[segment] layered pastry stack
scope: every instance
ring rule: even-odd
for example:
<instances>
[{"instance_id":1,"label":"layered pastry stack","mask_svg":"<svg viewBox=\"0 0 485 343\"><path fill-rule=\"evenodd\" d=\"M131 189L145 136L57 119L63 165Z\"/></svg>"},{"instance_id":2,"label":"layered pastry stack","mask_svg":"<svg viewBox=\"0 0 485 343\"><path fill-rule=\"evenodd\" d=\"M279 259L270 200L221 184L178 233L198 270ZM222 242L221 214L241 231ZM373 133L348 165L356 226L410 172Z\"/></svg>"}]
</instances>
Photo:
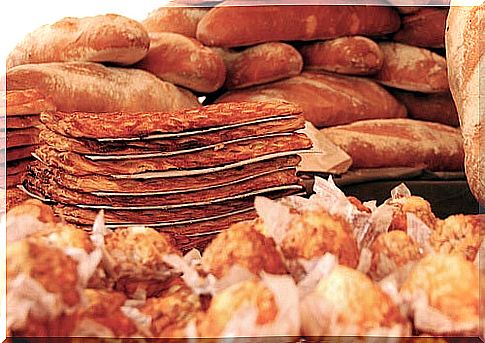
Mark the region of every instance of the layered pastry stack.
<instances>
[{"instance_id":1,"label":"layered pastry stack","mask_svg":"<svg viewBox=\"0 0 485 343\"><path fill-rule=\"evenodd\" d=\"M6 101L6 108L5 112L6 124L6 131L2 131L2 163L6 168L7 209L25 199L25 196L20 196L21 192L17 190L17 185L22 184L22 178L27 170L28 165L33 161L31 154L37 147L39 139L39 114L43 111L51 111L56 109L50 101L45 99L43 95L34 90L25 90L23 91L7 91L2 94Z\"/></svg>"},{"instance_id":2,"label":"layered pastry stack","mask_svg":"<svg viewBox=\"0 0 485 343\"><path fill-rule=\"evenodd\" d=\"M145 225L173 234L182 250L198 246L210 240L212 235L238 221L254 218L253 204L255 195L275 197L302 192L303 188L295 172L300 159L297 153L311 148L312 144L305 134L295 132L305 127L300 108L283 102L266 103L227 103L169 113L155 112L129 113L74 113L48 112L42 114L41 146L34 152L39 161L31 167L24 186L29 192L57 203L54 209L68 221L81 226L90 226L99 210L104 209L106 222L110 227Z\"/></svg>"}]
</instances>

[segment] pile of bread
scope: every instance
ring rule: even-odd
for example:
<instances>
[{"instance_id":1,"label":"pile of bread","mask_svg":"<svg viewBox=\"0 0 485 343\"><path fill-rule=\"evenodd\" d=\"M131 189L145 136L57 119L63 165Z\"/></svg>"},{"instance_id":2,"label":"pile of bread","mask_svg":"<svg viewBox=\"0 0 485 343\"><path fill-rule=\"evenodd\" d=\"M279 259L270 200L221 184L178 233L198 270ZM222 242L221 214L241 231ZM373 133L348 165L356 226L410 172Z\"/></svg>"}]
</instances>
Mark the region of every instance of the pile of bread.
<instances>
[{"instance_id":1,"label":"pile of bread","mask_svg":"<svg viewBox=\"0 0 485 343\"><path fill-rule=\"evenodd\" d=\"M239 221L251 219L256 216L253 206L255 196L262 195L273 198L304 192L304 188L295 171L302 158L298 155L312 149L312 141L301 131L306 125L300 109L291 104L279 102L258 103L227 103L171 112L117 112L99 113L77 112L44 112L41 116L40 145L33 155L39 160L31 164L23 182L24 189L38 198L55 203L53 209L67 221L88 230L99 211L104 210L107 226L112 227L145 225L172 234L178 248L185 250L202 246L222 230Z\"/></svg>"},{"instance_id":2,"label":"pile of bread","mask_svg":"<svg viewBox=\"0 0 485 343\"><path fill-rule=\"evenodd\" d=\"M7 327L14 336L180 337L331 336L364 336L407 337L413 335L477 335L479 331L479 316L484 304L480 299L478 252L481 248L483 229L478 216L455 215L442 220L435 217L426 199L411 195L403 185L393 190L391 198L379 207L373 202L361 203L358 199L345 196L330 180L316 179L315 196L308 199L292 196L276 201L260 197L256 199L258 219L238 223L216 237L202 254L194 250L183 256L174 245L170 236L145 227L136 227L105 230L102 215L97 217L91 234L59 221L50 208L32 199L7 213Z\"/></svg>"}]
</instances>

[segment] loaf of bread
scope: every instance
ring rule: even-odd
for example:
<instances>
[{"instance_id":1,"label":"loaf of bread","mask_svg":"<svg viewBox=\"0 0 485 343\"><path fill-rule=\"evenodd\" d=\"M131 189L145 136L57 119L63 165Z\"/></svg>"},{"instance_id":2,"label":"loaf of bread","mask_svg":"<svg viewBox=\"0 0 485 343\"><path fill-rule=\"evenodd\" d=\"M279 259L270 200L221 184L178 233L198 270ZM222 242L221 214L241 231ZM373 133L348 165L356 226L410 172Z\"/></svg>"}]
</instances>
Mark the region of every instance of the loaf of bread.
<instances>
[{"instance_id":1,"label":"loaf of bread","mask_svg":"<svg viewBox=\"0 0 485 343\"><path fill-rule=\"evenodd\" d=\"M197 107L199 104L196 97L188 91L180 89L169 83L160 80L155 76L142 70L134 69L106 67L97 63L85 62L67 62L63 63L53 63L22 65L8 70L6 76L7 90L20 90L35 89L50 98L57 110L64 111L106 112L115 111L169 111Z\"/></svg>"},{"instance_id":2,"label":"loaf of bread","mask_svg":"<svg viewBox=\"0 0 485 343\"><path fill-rule=\"evenodd\" d=\"M305 72L298 76L270 84L243 90L229 92L221 96L216 102L283 100L294 103L300 106L306 119L318 127L322 127L345 124L364 119L391 118L400 118L406 116L406 110L398 101L383 88L371 80L334 74Z\"/></svg>"},{"instance_id":3,"label":"loaf of bread","mask_svg":"<svg viewBox=\"0 0 485 343\"><path fill-rule=\"evenodd\" d=\"M108 14L93 17L75 18L68 17L50 25L43 26L27 35L14 49L9 55L7 61L7 69L20 65L34 63L60 62L75 61L108 62L124 65L130 65L142 59L148 51L149 45L149 35L141 24L131 19L116 14Z\"/></svg>"},{"instance_id":4,"label":"loaf of bread","mask_svg":"<svg viewBox=\"0 0 485 343\"><path fill-rule=\"evenodd\" d=\"M134 67L143 69L152 73L161 79L198 92L208 93L213 92L220 88L224 82L226 73L225 65L222 58L217 53L206 47L196 40L177 33L163 32L165 33L150 33L151 44L149 52L147 56Z\"/></svg>"},{"instance_id":5,"label":"loaf of bread","mask_svg":"<svg viewBox=\"0 0 485 343\"><path fill-rule=\"evenodd\" d=\"M209 8L189 7L185 7L165 6L152 11L142 23L148 32L169 32L178 33L195 39L196 35L197 26L202 17L208 12Z\"/></svg>"},{"instance_id":6,"label":"loaf of bread","mask_svg":"<svg viewBox=\"0 0 485 343\"><path fill-rule=\"evenodd\" d=\"M220 48L212 48L223 58L227 71L224 87L228 89L234 89L243 88L275 81L300 74L303 67L303 61L301 56L296 49L286 43L274 42L260 44L240 51Z\"/></svg>"},{"instance_id":7,"label":"loaf of bread","mask_svg":"<svg viewBox=\"0 0 485 343\"><path fill-rule=\"evenodd\" d=\"M54 111L56 108L50 99L47 98L37 90L33 89L23 89L25 90L20 90L1 92L1 97L6 101L1 103L6 105L5 115L9 116L26 116L37 115L44 111Z\"/></svg>"},{"instance_id":8,"label":"loaf of bread","mask_svg":"<svg viewBox=\"0 0 485 343\"><path fill-rule=\"evenodd\" d=\"M449 88L447 76L447 67L445 58L429 50L399 43L389 42L385 42L379 44L384 54L384 62L382 67L375 76L376 81L388 86L401 89L426 93L434 93L447 92Z\"/></svg>"},{"instance_id":9,"label":"loaf of bread","mask_svg":"<svg viewBox=\"0 0 485 343\"><path fill-rule=\"evenodd\" d=\"M372 120L362 121L347 125L323 129L324 135L351 156L353 161L352 168L411 167L420 167L435 171L457 171L463 169L463 150L461 134L459 129L440 124L408 119L393 119L391 120Z\"/></svg>"},{"instance_id":10,"label":"loaf of bread","mask_svg":"<svg viewBox=\"0 0 485 343\"><path fill-rule=\"evenodd\" d=\"M446 21L448 10L446 9L434 8L423 8L417 12L407 16L402 19L402 24L400 30L393 36L393 40L399 42L415 46L434 48L444 48L444 41Z\"/></svg>"},{"instance_id":11,"label":"loaf of bread","mask_svg":"<svg viewBox=\"0 0 485 343\"><path fill-rule=\"evenodd\" d=\"M408 117L415 119L436 122L456 127L459 126L459 120L457 110L450 93L426 94L422 93L408 92L395 90L391 92L399 101L405 105L408 111Z\"/></svg>"},{"instance_id":12,"label":"loaf of bread","mask_svg":"<svg viewBox=\"0 0 485 343\"><path fill-rule=\"evenodd\" d=\"M206 45L224 47L244 46L273 41L303 41L334 38L347 35L380 35L394 32L399 29L400 21L399 15L393 8L374 6L329 6L297 5L233 6L232 1L226 1L222 7L216 7L212 9L200 20L197 30L197 38Z\"/></svg>"},{"instance_id":13,"label":"loaf of bread","mask_svg":"<svg viewBox=\"0 0 485 343\"><path fill-rule=\"evenodd\" d=\"M377 43L367 38L360 36L351 36L338 38L322 42L318 42L301 46L299 50L304 59L305 69L312 70L321 70L344 74L359 75L366 75L375 73L382 67L383 61L383 54Z\"/></svg>"},{"instance_id":14,"label":"loaf of bread","mask_svg":"<svg viewBox=\"0 0 485 343\"><path fill-rule=\"evenodd\" d=\"M485 20L483 20L483 14L485 10L485 2L475 1L475 6L454 6L452 1L447 23L446 44L450 88L459 114L462 133L464 139L465 159L465 169L469 185L473 193L483 207L485 204L485 158L483 150L485 146L485 130L483 129L485 121L485 109L484 105L485 93L485 88L481 82L485 68L485 49L483 49L483 34L485 30Z\"/></svg>"}]
</instances>

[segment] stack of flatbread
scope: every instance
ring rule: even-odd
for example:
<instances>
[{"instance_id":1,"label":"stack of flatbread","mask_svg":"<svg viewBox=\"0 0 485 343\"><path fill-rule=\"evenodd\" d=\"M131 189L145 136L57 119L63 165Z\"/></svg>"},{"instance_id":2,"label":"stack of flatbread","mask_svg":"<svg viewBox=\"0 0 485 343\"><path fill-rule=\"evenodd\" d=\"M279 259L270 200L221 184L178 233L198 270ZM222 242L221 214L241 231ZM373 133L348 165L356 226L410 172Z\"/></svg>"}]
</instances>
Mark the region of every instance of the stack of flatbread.
<instances>
[{"instance_id":1,"label":"stack of flatbread","mask_svg":"<svg viewBox=\"0 0 485 343\"><path fill-rule=\"evenodd\" d=\"M2 151L2 155L1 159L2 169L6 167L6 171L5 184L7 192L7 209L27 198L17 189L17 185L22 184L22 179L27 170L28 165L33 161L31 154L38 146L39 138L40 113L44 111L51 111L55 110L54 105L40 93L34 90L23 90L21 91L10 91L2 92L1 96L5 99L6 108L2 108L1 115L3 124L0 133L0 147Z\"/></svg>"},{"instance_id":2,"label":"stack of flatbread","mask_svg":"<svg viewBox=\"0 0 485 343\"><path fill-rule=\"evenodd\" d=\"M299 107L283 102L264 103L229 103L213 105L202 108L175 112L109 113L73 113L47 112L42 114L41 144L35 153L38 161L31 166L23 186L28 192L56 203L53 208L68 221L80 225L91 225L97 213L104 209L106 222L110 227L145 225L173 234L181 248L199 247L216 233L239 221L255 218L253 204L255 196L261 195L274 198L302 192L303 187L295 172L300 160L298 154L312 148L312 141L301 130L306 126Z\"/></svg>"}]
</instances>

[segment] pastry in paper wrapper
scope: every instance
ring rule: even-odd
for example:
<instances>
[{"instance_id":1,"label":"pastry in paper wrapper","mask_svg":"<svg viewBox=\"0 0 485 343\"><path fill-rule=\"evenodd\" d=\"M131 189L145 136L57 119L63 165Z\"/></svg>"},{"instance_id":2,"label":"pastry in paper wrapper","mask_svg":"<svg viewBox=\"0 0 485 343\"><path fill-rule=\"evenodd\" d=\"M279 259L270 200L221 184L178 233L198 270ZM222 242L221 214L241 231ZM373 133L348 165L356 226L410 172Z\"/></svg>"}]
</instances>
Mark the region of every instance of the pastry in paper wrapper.
<instances>
[{"instance_id":1,"label":"pastry in paper wrapper","mask_svg":"<svg viewBox=\"0 0 485 343\"><path fill-rule=\"evenodd\" d=\"M303 335L310 336L359 336L363 335L384 336L398 336L410 334L410 327L391 298L383 292L377 284L373 283L371 279L361 272L342 265L337 265L326 273L316 285L313 291L303 296L300 305L302 328Z\"/></svg>"},{"instance_id":2,"label":"pastry in paper wrapper","mask_svg":"<svg viewBox=\"0 0 485 343\"><path fill-rule=\"evenodd\" d=\"M224 337L291 336L297 336L300 331L300 320L298 308L298 292L293 280L288 276L280 276L263 274L260 280L253 279L234 284L214 296L207 311L198 322L197 329L200 337Z\"/></svg>"},{"instance_id":3,"label":"pastry in paper wrapper","mask_svg":"<svg viewBox=\"0 0 485 343\"><path fill-rule=\"evenodd\" d=\"M255 275L259 275L262 271L272 274L286 274L287 272L281 256L273 240L257 231L254 227L254 223L250 221L246 221L234 225L219 234L209 245L205 250L203 255L202 262L203 267L218 278L224 277L233 265L238 264L246 268Z\"/></svg>"},{"instance_id":4,"label":"pastry in paper wrapper","mask_svg":"<svg viewBox=\"0 0 485 343\"><path fill-rule=\"evenodd\" d=\"M461 254L470 261L474 261L479 251L480 246L482 243L482 236L485 232L485 227L483 224L485 217L484 215L453 215L443 220L439 220L436 225L429 238L430 244L432 249L439 253L447 253L445 254L457 253Z\"/></svg>"},{"instance_id":5,"label":"pastry in paper wrapper","mask_svg":"<svg viewBox=\"0 0 485 343\"><path fill-rule=\"evenodd\" d=\"M170 280L174 275L170 268L163 260L164 256L170 254L175 254L180 255L180 253L175 247L172 240L169 235L157 232L153 229L144 227L130 227L115 230L106 234L105 238L103 264L109 276L115 283L115 289L123 291L131 296L139 296L143 297L156 295L163 287L163 282Z\"/></svg>"},{"instance_id":6,"label":"pastry in paper wrapper","mask_svg":"<svg viewBox=\"0 0 485 343\"><path fill-rule=\"evenodd\" d=\"M415 241L404 232L399 230L381 233L369 248L372 255L371 264L368 273L373 280L380 280L393 272L398 268L406 264L411 261L418 260L422 257L419 246Z\"/></svg>"},{"instance_id":7,"label":"pastry in paper wrapper","mask_svg":"<svg viewBox=\"0 0 485 343\"><path fill-rule=\"evenodd\" d=\"M479 331L479 271L475 265L460 255L430 254L418 262L410 272L400 288L400 294L414 320L415 328L421 332L437 335L476 335Z\"/></svg>"}]
</instances>

